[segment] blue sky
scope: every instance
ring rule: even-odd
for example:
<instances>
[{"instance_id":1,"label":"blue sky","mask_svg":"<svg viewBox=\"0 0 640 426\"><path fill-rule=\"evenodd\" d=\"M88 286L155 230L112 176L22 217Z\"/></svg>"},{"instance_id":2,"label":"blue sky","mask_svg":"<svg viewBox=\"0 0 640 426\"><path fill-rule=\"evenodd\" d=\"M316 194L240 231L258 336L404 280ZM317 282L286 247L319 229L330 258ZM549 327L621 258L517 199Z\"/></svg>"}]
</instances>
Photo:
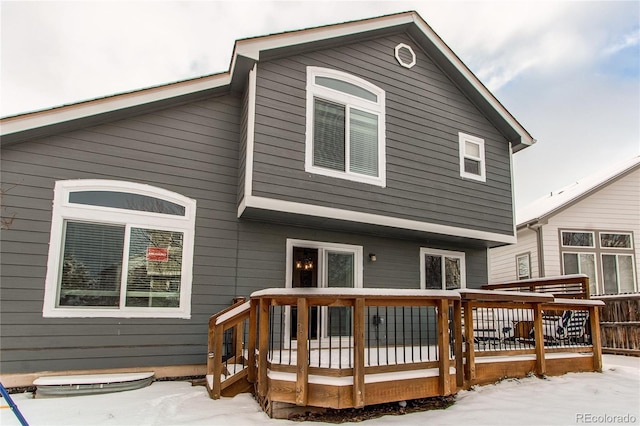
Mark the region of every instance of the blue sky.
<instances>
[{"instance_id":1,"label":"blue sky","mask_svg":"<svg viewBox=\"0 0 640 426\"><path fill-rule=\"evenodd\" d=\"M499 2L477 1L421 2L389 1L328 2L316 1L279 2L211 1L187 2L1 2L0 116L8 116L219 72L227 70L236 39L406 11L415 9L539 142L514 156L514 174L517 206L522 206L593 172L640 154L640 1L614 2L521 1Z\"/></svg>"}]
</instances>

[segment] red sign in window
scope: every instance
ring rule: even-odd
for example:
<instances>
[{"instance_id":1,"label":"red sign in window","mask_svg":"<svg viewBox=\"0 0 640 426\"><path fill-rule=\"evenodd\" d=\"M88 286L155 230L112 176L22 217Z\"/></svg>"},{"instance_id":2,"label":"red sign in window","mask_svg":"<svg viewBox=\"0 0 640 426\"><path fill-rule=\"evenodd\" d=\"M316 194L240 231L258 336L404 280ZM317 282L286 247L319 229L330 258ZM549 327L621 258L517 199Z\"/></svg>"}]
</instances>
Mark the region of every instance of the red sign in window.
<instances>
[{"instance_id":1,"label":"red sign in window","mask_svg":"<svg viewBox=\"0 0 640 426\"><path fill-rule=\"evenodd\" d=\"M168 248L148 247L146 257L148 261L167 262L168 260Z\"/></svg>"}]
</instances>

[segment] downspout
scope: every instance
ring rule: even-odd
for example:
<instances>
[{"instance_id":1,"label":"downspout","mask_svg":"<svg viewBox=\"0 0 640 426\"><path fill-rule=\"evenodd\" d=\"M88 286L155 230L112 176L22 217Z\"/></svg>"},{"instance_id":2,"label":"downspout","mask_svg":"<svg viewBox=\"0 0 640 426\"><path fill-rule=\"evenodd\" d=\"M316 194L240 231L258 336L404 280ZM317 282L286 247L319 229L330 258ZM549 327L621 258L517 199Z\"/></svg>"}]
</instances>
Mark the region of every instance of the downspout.
<instances>
[{"instance_id":1,"label":"downspout","mask_svg":"<svg viewBox=\"0 0 640 426\"><path fill-rule=\"evenodd\" d=\"M542 234L542 224L537 222L533 224L530 223L526 225L528 229L536 233L536 242L538 261L538 266L539 278L545 277L544 258L544 252Z\"/></svg>"}]
</instances>

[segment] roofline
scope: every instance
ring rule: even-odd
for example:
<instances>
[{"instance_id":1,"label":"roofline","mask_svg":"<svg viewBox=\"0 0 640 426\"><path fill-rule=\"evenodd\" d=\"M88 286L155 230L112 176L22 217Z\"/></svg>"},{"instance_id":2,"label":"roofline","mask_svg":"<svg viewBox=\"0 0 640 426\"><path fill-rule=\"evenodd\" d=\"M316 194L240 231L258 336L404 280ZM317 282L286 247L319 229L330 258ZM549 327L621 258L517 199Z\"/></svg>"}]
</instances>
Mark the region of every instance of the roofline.
<instances>
[{"instance_id":1,"label":"roofline","mask_svg":"<svg viewBox=\"0 0 640 426\"><path fill-rule=\"evenodd\" d=\"M529 133L488 89L438 35L416 12L413 13L414 21L417 26L438 48L446 57L483 97L501 117L505 121L521 136L521 143L527 146L533 145L536 141Z\"/></svg>"},{"instance_id":2,"label":"roofline","mask_svg":"<svg viewBox=\"0 0 640 426\"><path fill-rule=\"evenodd\" d=\"M231 84L238 64L238 58L243 57L253 61L259 61L261 52L271 50L392 27L413 24L423 33L455 68L498 114L502 120L520 136L521 141L514 141L514 146L531 145L536 141L493 95L423 19L414 10L390 15L269 35L237 40L234 46L229 70L222 73L135 91L5 118L0 119L0 135L4 136L106 113L220 87Z\"/></svg>"},{"instance_id":3,"label":"roofline","mask_svg":"<svg viewBox=\"0 0 640 426\"><path fill-rule=\"evenodd\" d=\"M533 226L537 224L545 224L548 218L570 207L596 192L624 177L639 168L640 168L640 162L637 162L602 181L585 192L573 198L568 199L567 201L539 216L520 223L516 225L516 230L521 230L527 227Z\"/></svg>"},{"instance_id":4,"label":"roofline","mask_svg":"<svg viewBox=\"0 0 640 426\"><path fill-rule=\"evenodd\" d=\"M52 108L3 118L0 121L0 134L4 136L58 123L80 119L112 111L119 110L189 94L229 85L232 77L229 72L221 73L139 90Z\"/></svg>"}]
</instances>

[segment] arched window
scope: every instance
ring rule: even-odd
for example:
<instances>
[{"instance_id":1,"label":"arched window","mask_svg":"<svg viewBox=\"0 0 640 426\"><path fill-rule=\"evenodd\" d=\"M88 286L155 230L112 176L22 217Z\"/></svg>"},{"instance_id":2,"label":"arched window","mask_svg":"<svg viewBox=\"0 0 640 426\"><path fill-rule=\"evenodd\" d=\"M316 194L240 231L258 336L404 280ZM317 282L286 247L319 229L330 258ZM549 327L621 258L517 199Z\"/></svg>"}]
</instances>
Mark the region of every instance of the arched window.
<instances>
[{"instance_id":1,"label":"arched window","mask_svg":"<svg viewBox=\"0 0 640 426\"><path fill-rule=\"evenodd\" d=\"M101 180L56 181L52 217L52 223L43 312L44 317L190 317L190 307L196 201L175 193L147 185L121 181Z\"/></svg>"},{"instance_id":2,"label":"arched window","mask_svg":"<svg viewBox=\"0 0 640 426\"><path fill-rule=\"evenodd\" d=\"M385 92L376 86L358 77L339 71L316 67L307 67L307 124L305 169L307 172L368 183L384 187L386 183L385 152Z\"/></svg>"}]
</instances>

